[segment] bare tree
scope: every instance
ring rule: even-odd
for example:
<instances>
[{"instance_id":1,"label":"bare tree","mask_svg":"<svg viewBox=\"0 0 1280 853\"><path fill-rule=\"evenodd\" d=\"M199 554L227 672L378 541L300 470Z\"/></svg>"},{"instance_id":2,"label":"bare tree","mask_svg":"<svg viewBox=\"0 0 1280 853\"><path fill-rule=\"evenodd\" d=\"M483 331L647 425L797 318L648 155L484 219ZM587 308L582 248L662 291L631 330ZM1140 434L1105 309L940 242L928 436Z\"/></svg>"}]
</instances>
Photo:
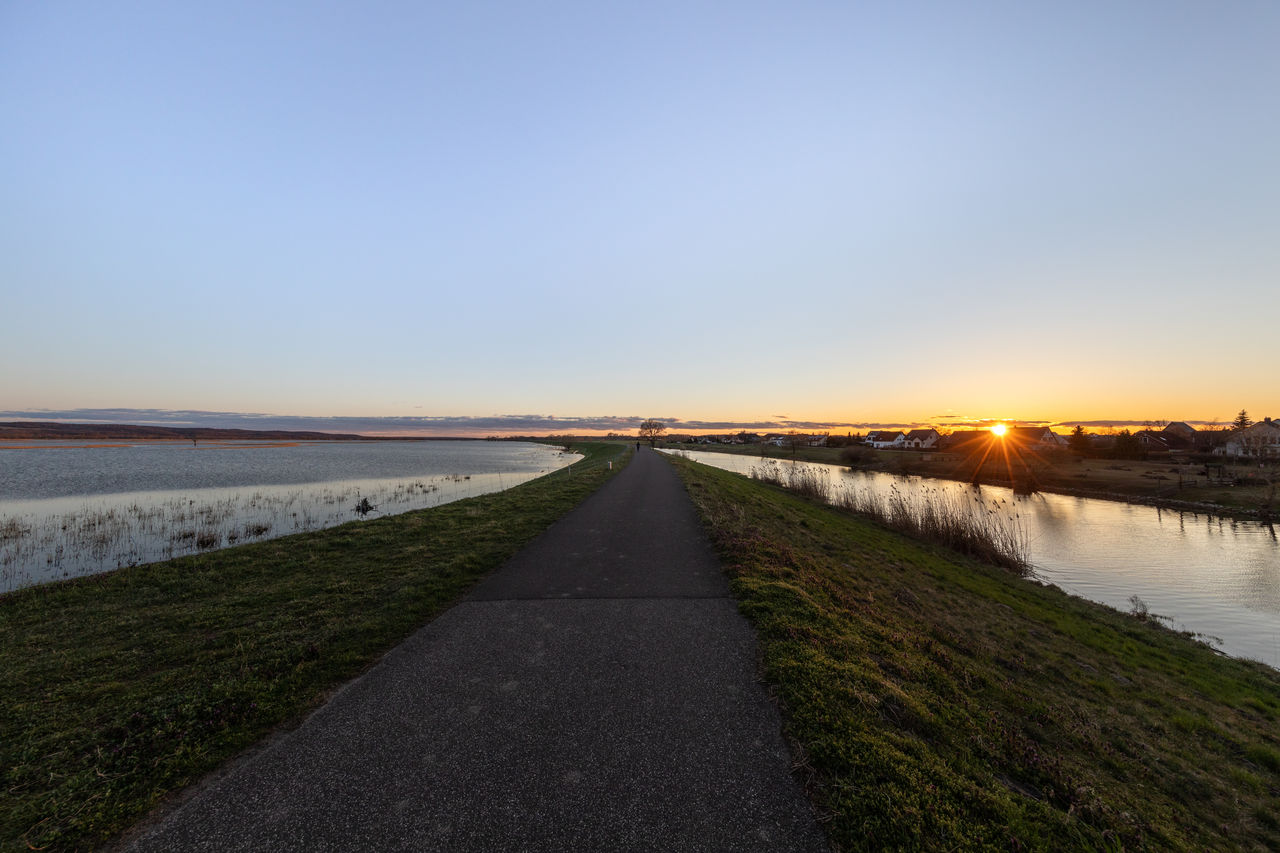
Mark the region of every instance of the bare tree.
<instances>
[{"instance_id":1,"label":"bare tree","mask_svg":"<svg viewBox=\"0 0 1280 853\"><path fill-rule=\"evenodd\" d=\"M647 419L640 424L639 433L640 438L649 440L651 446L666 431L666 427L662 422L652 419Z\"/></svg>"}]
</instances>

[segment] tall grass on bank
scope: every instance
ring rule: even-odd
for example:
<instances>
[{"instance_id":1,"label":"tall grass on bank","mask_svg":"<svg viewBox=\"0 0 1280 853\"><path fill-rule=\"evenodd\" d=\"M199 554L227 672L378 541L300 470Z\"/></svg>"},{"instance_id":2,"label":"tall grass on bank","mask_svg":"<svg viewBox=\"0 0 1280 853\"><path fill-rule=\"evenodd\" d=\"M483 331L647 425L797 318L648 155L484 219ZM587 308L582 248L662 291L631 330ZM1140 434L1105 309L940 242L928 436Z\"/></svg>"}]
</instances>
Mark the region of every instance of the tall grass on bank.
<instances>
[{"instance_id":1,"label":"tall grass on bank","mask_svg":"<svg viewBox=\"0 0 1280 853\"><path fill-rule=\"evenodd\" d=\"M1280 850L1280 673L1259 663L1227 658L1174 632L897 533L859 517L725 471L673 459L719 553L740 609L757 630L763 677L782 706L785 732L797 749L801 778L826 819L824 825L835 850L1059 851L1066 850Z\"/></svg>"},{"instance_id":2,"label":"tall grass on bank","mask_svg":"<svg viewBox=\"0 0 1280 853\"><path fill-rule=\"evenodd\" d=\"M619 471L628 451L626 444L580 445L583 460L513 489L422 510L0 594L0 850L90 850L125 829L170 792L183 788L279 726L299 720L336 687L368 667Z\"/></svg>"},{"instance_id":3,"label":"tall grass on bank","mask_svg":"<svg viewBox=\"0 0 1280 853\"><path fill-rule=\"evenodd\" d=\"M1003 502L986 498L978 488L962 496L941 489L924 488L907 495L892 486L889 495L844 486L833 487L827 470L803 465L780 465L774 461L751 468L751 478L781 487L870 519L913 537L936 543L1023 575L1030 573L1029 539L1025 526L1014 511Z\"/></svg>"}]
</instances>

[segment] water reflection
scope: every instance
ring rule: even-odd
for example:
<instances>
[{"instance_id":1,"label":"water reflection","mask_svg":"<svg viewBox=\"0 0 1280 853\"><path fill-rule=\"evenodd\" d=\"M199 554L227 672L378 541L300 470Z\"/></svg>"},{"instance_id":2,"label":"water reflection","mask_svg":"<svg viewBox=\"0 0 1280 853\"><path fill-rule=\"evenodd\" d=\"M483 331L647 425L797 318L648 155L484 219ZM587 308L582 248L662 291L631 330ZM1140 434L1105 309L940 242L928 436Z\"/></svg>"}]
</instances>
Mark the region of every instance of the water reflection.
<instances>
[{"instance_id":1,"label":"water reflection","mask_svg":"<svg viewBox=\"0 0 1280 853\"><path fill-rule=\"evenodd\" d=\"M1273 525L1088 498L1050 494L1020 496L1007 489L983 486L982 493L998 500L1026 526L1036 576L1072 593L1128 612L1135 595L1173 627L1219 639L1215 645L1229 654L1252 658L1280 667L1280 540ZM978 487L956 482L871 472L853 472L838 466L801 463L829 469L833 487L883 493L925 489L964 492ZM693 451L685 455L715 467L747 474L762 461L752 457Z\"/></svg>"},{"instance_id":2,"label":"water reflection","mask_svg":"<svg viewBox=\"0 0 1280 853\"><path fill-rule=\"evenodd\" d=\"M480 442L458 443L433 442L408 445L331 445L313 457L295 447L282 459L263 447L249 450L260 465L246 467L243 455L175 457L176 448L139 448L131 455L75 454L64 448L44 448L62 465L51 465L47 453L31 468L59 474L53 481L32 481L35 496L0 499L0 591L332 526L340 523L430 507L515 486L581 458L543 445ZM49 494L108 480L103 471L139 462L121 481L145 486L190 479L191 468L173 469L161 463L183 458L191 460L214 481L252 481L247 484L220 488L154 489L92 494ZM27 471L16 465L27 451L0 452L0 486L17 493ZM354 478L298 483L296 479L364 468L380 472L398 467L409 470L399 477ZM273 476L285 482L263 482Z\"/></svg>"}]
</instances>

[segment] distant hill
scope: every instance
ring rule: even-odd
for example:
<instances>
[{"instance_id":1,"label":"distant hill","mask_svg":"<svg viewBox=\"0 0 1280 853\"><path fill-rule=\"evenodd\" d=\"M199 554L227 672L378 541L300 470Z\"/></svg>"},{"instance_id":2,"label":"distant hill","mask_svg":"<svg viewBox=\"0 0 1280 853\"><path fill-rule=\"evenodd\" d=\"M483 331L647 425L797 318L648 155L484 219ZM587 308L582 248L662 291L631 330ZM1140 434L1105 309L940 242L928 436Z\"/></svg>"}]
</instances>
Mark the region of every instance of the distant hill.
<instances>
[{"instance_id":1,"label":"distant hill","mask_svg":"<svg viewBox=\"0 0 1280 853\"><path fill-rule=\"evenodd\" d=\"M357 435L302 431L201 428L180 428L119 424L76 424L45 422L0 422L0 439L91 440L117 439L132 440L155 439L184 440L375 440L369 437Z\"/></svg>"}]
</instances>

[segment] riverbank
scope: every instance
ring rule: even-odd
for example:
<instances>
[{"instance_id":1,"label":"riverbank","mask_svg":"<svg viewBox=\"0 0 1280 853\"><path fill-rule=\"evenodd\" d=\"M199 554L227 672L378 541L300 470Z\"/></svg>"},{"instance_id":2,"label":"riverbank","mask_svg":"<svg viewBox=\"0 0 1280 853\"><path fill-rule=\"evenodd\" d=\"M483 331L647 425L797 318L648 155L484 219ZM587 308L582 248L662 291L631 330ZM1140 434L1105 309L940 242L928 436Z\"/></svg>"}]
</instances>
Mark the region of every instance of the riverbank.
<instances>
[{"instance_id":1,"label":"riverbank","mask_svg":"<svg viewBox=\"0 0 1280 853\"><path fill-rule=\"evenodd\" d=\"M919 848L934 849L1099 849L1146 846L1163 849L1274 849L1280 845L1280 673L1257 663L1223 658L1205 646L1160 627L901 536L858 518L730 473L675 459L719 550L741 607L760 635L763 675L783 705L786 732L803 753L810 794L827 814L830 838L845 849Z\"/></svg>"},{"instance_id":2,"label":"riverbank","mask_svg":"<svg viewBox=\"0 0 1280 853\"><path fill-rule=\"evenodd\" d=\"M507 491L424 510L31 588L0 596L0 759L5 797L0 814L0 850L87 850L120 832L173 792L183 788L280 727L294 724L346 682L438 613L608 479L628 456L628 445L591 444L574 447L585 456L570 467Z\"/></svg>"},{"instance_id":3,"label":"riverbank","mask_svg":"<svg viewBox=\"0 0 1280 853\"><path fill-rule=\"evenodd\" d=\"M979 464L957 453L860 449L856 469L910 475L1162 507L1173 510L1249 520L1274 521L1280 513L1280 490L1274 483L1280 475L1273 467L1260 473L1256 466L1234 465L1227 462L1203 464L1181 459L1154 461L1079 458L1065 452L1021 461L1018 467L1024 478L1013 477L1004 459L986 459ZM811 447L788 448L769 445L698 445L691 448L676 443L665 447L850 466L843 456L845 448Z\"/></svg>"}]
</instances>

